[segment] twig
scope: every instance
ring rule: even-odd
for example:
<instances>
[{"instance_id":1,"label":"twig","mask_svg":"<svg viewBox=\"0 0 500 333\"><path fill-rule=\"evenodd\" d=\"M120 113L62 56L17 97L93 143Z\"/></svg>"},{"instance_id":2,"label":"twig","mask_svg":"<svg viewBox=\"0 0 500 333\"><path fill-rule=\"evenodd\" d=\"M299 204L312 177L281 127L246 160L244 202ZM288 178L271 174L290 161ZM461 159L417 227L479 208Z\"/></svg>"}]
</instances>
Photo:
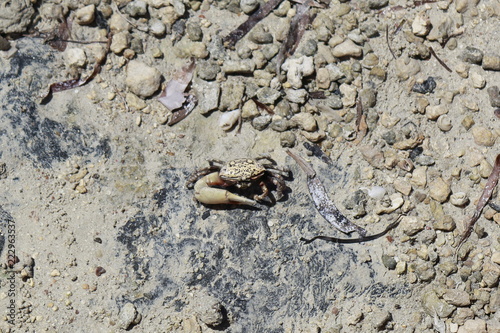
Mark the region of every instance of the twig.
<instances>
[{"instance_id":1,"label":"twig","mask_svg":"<svg viewBox=\"0 0 500 333\"><path fill-rule=\"evenodd\" d=\"M386 41L388 48L394 59L396 59L396 57L391 47L389 40L389 28L387 24L386 26Z\"/></svg>"},{"instance_id":2,"label":"twig","mask_svg":"<svg viewBox=\"0 0 500 333\"><path fill-rule=\"evenodd\" d=\"M481 215L482 210L490 199L496 185L497 185L500 175L500 154L497 155L493 169L487 181L486 185L480 198L476 206L476 209L468 224L467 225L466 230L462 236L456 249L456 254L467 239L468 239L472 232L474 224L475 224Z\"/></svg>"},{"instance_id":3,"label":"twig","mask_svg":"<svg viewBox=\"0 0 500 333\"><path fill-rule=\"evenodd\" d=\"M429 50L431 53L436 59L447 71L451 73L452 71L436 54L432 47L429 47Z\"/></svg>"}]
</instances>

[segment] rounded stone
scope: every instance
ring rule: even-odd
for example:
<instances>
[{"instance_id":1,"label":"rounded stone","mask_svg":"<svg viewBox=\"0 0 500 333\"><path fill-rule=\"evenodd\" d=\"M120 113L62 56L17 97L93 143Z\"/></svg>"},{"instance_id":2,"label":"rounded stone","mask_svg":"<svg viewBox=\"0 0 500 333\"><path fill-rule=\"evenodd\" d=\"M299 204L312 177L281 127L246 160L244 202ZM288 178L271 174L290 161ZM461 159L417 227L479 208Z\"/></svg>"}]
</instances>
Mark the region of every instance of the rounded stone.
<instances>
[{"instance_id":1,"label":"rounded stone","mask_svg":"<svg viewBox=\"0 0 500 333\"><path fill-rule=\"evenodd\" d=\"M84 50L80 48L69 48L71 49L67 49L64 53L65 62L68 66L73 67L84 67L87 62L87 58Z\"/></svg>"},{"instance_id":2,"label":"rounded stone","mask_svg":"<svg viewBox=\"0 0 500 333\"><path fill-rule=\"evenodd\" d=\"M94 21L95 15L95 5L92 4L79 9L75 12L75 22L79 24L80 25L86 25L90 24Z\"/></svg>"},{"instance_id":3,"label":"rounded stone","mask_svg":"<svg viewBox=\"0 0 500 333\"><path fill-rule=\"evenodd\" d=\"M333 56L334 56L338 58L349 57L360 57L363 53L363 51L361 47L355 44L352 40L348 39L345 40L345 41L333 47L332 52Z\"/></svg>"},{"instance_id":4,"label":"rounded stone","mask_svg":"<svg viewBox=\"0 0 500 333\"><path fill-rule=\"evenodd\" d=\"M451 190L450 186L440 177L432 181L429 185L429 194L431 198L441 203L445 202L448 198L450 196Z\"/></svg>"},{"instance_id":5,"label":"rounded stone","mask_svg":"<svg viewBox=\"0 0 500 333\"><path fill-rule=\"evenodd\" d=\"M137 60L132 60L134 61L130 61L127 67L127 74L125 83L130 90L135 94L141 97L148 97L154 94L158 89L160 85L161 75L159 71L155 68L149 66Z\"/></svg>"},{"instance_id":6,"label":"rounded stone","mask_svg":"<svg viewBox=\"0 0 500 333\"><path fill-rule=\"evenodd\" d=\"M474 138L475 143L479 145L489 147L493 146L496 140L496 136L492 131L487 128L483 126L476 126L472 128L472 134Z\"/></svg>"},{"instance_id":7,"label":"rounded stone","mask_svg":"<svg viewBox=\"0 0 500 333\"><path fill-rule=\"evenodd\" d=\"M296 137L294 133L292 132L282 132L284 133L280 133L280 143L282 147L286 147L291 148L295 146L296 142Z\"/></svg>"}]
</instances>

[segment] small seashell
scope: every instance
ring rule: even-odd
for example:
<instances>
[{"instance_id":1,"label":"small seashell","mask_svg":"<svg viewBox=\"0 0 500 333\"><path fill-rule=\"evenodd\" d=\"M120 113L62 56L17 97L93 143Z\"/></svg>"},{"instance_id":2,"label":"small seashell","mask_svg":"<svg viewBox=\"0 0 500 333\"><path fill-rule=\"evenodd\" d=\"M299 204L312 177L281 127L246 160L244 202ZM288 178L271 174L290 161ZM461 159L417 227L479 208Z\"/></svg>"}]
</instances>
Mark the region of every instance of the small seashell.
<instances>
[{"instance_id":1,"label":"small seashell","mask_svg":"<svg viewBox=\"0 0 500 333\"><path fill-rule=\"evenodd\" d=\"M450 203L458 207L462 207L469 203L469 198L468 198L466 193L462 192L456 192L450 196Z\"/></svg>"},{"instance_id":2,"label":"small seashell","mask_svg":"<svg viewBox=\"0 0 500 333\"><path fill-rule=\"evenodd\" d=\"M437 123L437 125L440 130L444 132L449 132L447 131L451 130L452 126L451 118L447 115L442 115L438 118Z\"/></svg>"},{"instance_id":3,"label":"small seashell","mask_svg":"<svg viewBox=\"0 0 500 333\"><path fill-rule=\"evenodd\" d=\"M224 131L228 131L232 129L239 120L241 117L241 109L237 109L232 111L223 112L219 119L219 125Z\"/></svg>"}]
</instances>

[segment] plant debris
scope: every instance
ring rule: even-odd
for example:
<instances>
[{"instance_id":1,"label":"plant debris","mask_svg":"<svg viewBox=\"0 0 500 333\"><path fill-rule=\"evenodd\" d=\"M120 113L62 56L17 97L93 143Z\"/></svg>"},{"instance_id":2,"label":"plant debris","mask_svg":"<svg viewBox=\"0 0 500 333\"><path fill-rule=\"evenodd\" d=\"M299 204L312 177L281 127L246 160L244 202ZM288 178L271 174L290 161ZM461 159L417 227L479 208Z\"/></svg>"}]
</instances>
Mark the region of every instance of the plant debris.
<instances>
[{"instance_id":1,"label":"plant debris","mask_svg":"<svg viewBox=\"0 0 500 333\"><path fill-rule=\"evenodd\" d=\"M310 164L307 163L304 159L288 150L287 149L287 154L292 157L307 175L307 182L310 193L317 209L322 216L336 228L344 233L348 234L354 231L358 232L363 238L366 236L366 230L352 223L339 211L333 202L328 196L325 188L321 181L316 177L316 173Z\"/></svg>"},{"instance_id":2,"label":"plant debris","mask_svg":"<svg viewBox=\"0 0 500 333\"><path fill-rule=\"evenodd\" d=\"M223 42L225 46L231 48L255 26L259 22L263 19L275 8L284 0L270 0L263 5L259 7L259 9L250 15L248 19L234 30L227 36L223 38Z\"/></svg>"},{"instance_id":3,"label":"plant debris","mask_svg":"<svg viewBox=\"0 0 500 333\"><path fill-rule=\"evenodd\" d=\"M447 71L451 73L452 71L436 54L432 47L429 47L429 50L432 55L439 62Z\"/></svg>"},{"instance_id":4,"label":"plant debris","mask_svg":"<svg viewBox=\"0 0 500 333\"><path fill-rule=\"evenodd\" d=\"M196 62L192 57L190 63L177 72L171 80L167 83L165 88L157 100L173 113L167 125L171 126L183 119L192 111L197 104L197 99L195 95L191 94L186 95L185 92L193 77Z\"/></svg>"},{"instance_id":5,"label":"plant debris","mask_svg":"<svg viewBox=\"0 0 500 333\"><path fill-rule=\"evenodd\" d=\"M53 32L46 37L45 42L50 46L55 49L62 52L66 49L68 41L71 35L71 21L69 21L65 18L62 18L62 20L58 27L57 32Z\"/></svg>"},{"instance_id":6,"label":"plant debris","mask_svg":"<svg viewBox=\"0 0 500 333\"><path fill-rule=\"evenodd\" d=\"M324 162L330 165L334 163L333 162L330 157L327 156L323 151L319 145L315 144L311 144L307 141L303 143L303 146L307 149L315 156L319 158Z\"/></svg>"},{"instance_id":7,"label":"plant debris","mask_svg":"<svg viewBox=\"0 0 500 333\"><path fill-rule=\"evenodd\" d=\"M282 44L279 52L277 57L276 68L276 72L280 78L281 76L281 66L288 57L294 54L303 35L307 26L312 20L312 18L309 14L309 9L312 2L311 0L306 0L302 3L298 4L296 9L296 13L292 21L286 38Z\"/></svg>"},{"instance_id":8,"label":"plant debris","mask_svg":"<svg viewBox=\"0 0 500 333\"><path fill-rule=\"evenodd\" d=\"M103 57L101 61L96 63L93 70L91 74L85 78L73 79L68 80L51 84L46 94L41 97L41 104L46 104L51 98L53 93L71 89L79 87L84 85L91 81L98 74L99 74L103 63L106 61L106 57ZM105 54L108 53L111 42L111 35L109 35L108 38Z\"/></svg>"},{"instance_id":9,"label":"plant debris","mask_svg":"<svg viewBox=\"0 0 500 333\"><path fill-rule=\"evenodd\" d=\"M366 116L363 112L363 108L362 103L360 98L358 98L356 107L357 111L356 127L357 131L356 139L353 143L357 145L358 144L359 144L366 135L368 130L368 126L366 120Z\"/></svg>"},{"instance_id":10,"label":"plant debris","mask_svg":"<svg viewBox=\"0 0 500 333\"><path fill-rule=\"evenodd\" d=\"M495 160L495 163L492 171L488 178L486 185L480 198L476 206L475 212L467 224L466 229L461 238L456 249L457 254L459 250L472 233L473 227L481 215L483 209L490 199L496 185L497 185L500 175L500 154L498 154Z\"/></svg>"}]
</instances>

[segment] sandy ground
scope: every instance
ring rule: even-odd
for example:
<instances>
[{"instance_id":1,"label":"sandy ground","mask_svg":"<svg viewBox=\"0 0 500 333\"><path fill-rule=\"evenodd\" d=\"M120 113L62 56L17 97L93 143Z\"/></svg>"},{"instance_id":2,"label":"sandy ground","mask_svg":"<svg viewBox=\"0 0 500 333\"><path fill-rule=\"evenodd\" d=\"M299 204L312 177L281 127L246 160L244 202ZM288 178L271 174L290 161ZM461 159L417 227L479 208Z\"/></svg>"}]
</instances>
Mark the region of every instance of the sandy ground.
<instances>
[{"instance_id":1,"label":"sandy ground","mask_svg":"<svg viewBox=\"0 0 500 333\"><path fill-rule=\"evenodd\" d=\"M440 264L453 261L450 250L460 235L489 174L480 174L483 159L491 165L498 152L495 145L481 145L462 123L467 116L497 137L498 127L486 88L500 84L499 73L470 64L470 72L478 73L487 82L485 88L475 88L470 78L461 78L455 70L467 45L500 57L499 17L484 9L496 5L494 0L481 2L462 14L464 32L452 40L458 47L451 49L428 41L453 72L449 73L434 59L417 61L421 70L406 81L397 77L397 66L385 42L385 23L394 31L404 17L411 23L417 12L426 10L456 17L455 2L446 10L439 9L439 3L390 11L386 9L403 4L390 2L383 14L377 10L361 11L358 2L349 2L361 22L372 19L381 33L368 41L387 73L387 80L376 83L377 102L370 112L378 115L379 124L370 130L360 146L380 150L388 162L391 149L380 137L391 129L398 136L410 122L423 137L424 155L433 157L434 163L426 168L427 183L421 186L411 183L412 175L392 167L374 167L357 146L339 137L330 139L324 149L334 162L331 166L314 157L309 158L340 210L371 234L381 231L403 211L425 225L422 231L410 236L398 227L389 236L361 244L341 245L318 241L305 246L298 239L322 234L345 238L318 214L310 198L305 175L280 145L280 132L255 129L248 120L243 123L240 134L219 129L217 111L207 116L195 111L175 126L166 126L161 120L167 113L154 97L146 99L150 112L133 111L125 103L125 62L123 56L110 53L100 75L83 87L56 93L48 103L40 104L40 96L49 84L72 77L60 53L36 38L22 37L14 39L15 55L0 55L0 160L6 171L0 175L0 210L2 263L12 243L19 259L14 273L4 265L0 279L1 332L177 332L435 332L472 332L464 322L476 320L486 323L489 332L498 332L498 284L490 286L473 274L484 266L499 250L499 224L482 217L478 222L484 233L473 233L474 248L454 272L445 274ZM293 175L286 183L290 191L274 205L262 205L257 208L200 205L184 185L189 175L212 159L228 160L254 156L269 152L279 165L289 167ZM376 214L377 200L368 197L367 215L356 220L343 204L356 190L382 185L393 195L395 179L404 179L413 185L411 195L404 195L405 205L390 214ZM459 208L447 201L441 203L446 215L452 216L458 228L447 232L434 229L436 216L429 193L431 184L440 177L450 184L452 193L465 192L473 203ZM447 288L465 290L470 296L470 304L454 306L452 315L430 313L424 296L433 293L441 300ZM162 59L153 59L150 46L136 58L160 69L166 82L187 59L168 53ZM444 105L453 126L449 131L441 131L434 120L417 111L419 98L425 98L433 105ZM242 22L245 16L214 8L205 13L225 34ZM433 76L438 84L435 93L424 96L411 91L414 82ZM407 22L400 33L391 36L391 43L398 56L407 51L404 33L412 28ZM406 263L406 270L388 269L382 257ZM295 151L307 157L300 130L294 129L298 139ZM479 306L477 290L487 291L490 301ZM427 267L435 273L430 279L422 275L419 267ZM164 41L146 35L145 42L159 45ZM479 111L471 111L463 105L475 101ZM369 80L368 68L361 71L361 82ZM461 309L469 309L473 313L460 320ZM464 276L464 266L471 268L471 274ZM224 13L229 19L223 19L212 13ZM15 318L9 316L13 303Z\"/></svg>"}]
</instances>

